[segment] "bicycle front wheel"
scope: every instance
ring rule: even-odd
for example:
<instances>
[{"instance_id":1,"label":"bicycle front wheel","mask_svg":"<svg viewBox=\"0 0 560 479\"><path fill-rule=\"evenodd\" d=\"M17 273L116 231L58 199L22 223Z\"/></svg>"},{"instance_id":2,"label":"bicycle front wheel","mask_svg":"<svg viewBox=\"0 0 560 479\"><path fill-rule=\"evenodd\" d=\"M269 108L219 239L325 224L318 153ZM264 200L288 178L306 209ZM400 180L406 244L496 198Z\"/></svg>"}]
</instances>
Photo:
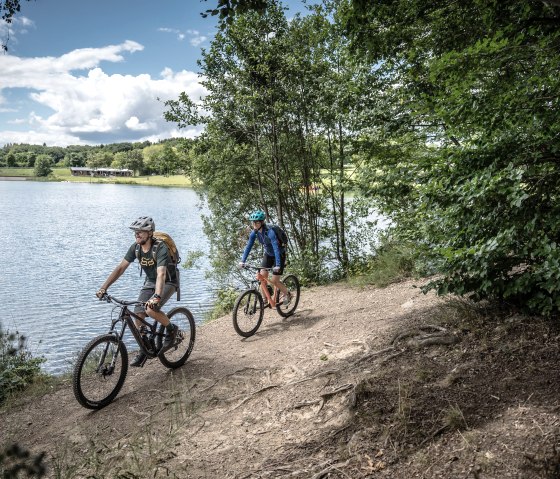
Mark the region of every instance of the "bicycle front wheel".
<instances>
[{"instance_id":1,"label":"bicycle front wheel","mask_svg":"<svg viewBox=\"0 0 560 479\"><path fill-rule=\"evenodd\" d=\"M74 368L73 375L73 391L78 402L84 407L90 409L100 409L106 406L116 397L123 385L127 374L128 366L128 354L125 344L110 333L93 339L84 348L80 354Z\"/></svg>"},{"instance_id":2,"label":"bicycle front wheel","mask_svg":"<svg viewBox=\"0 0 560 479\"><path fill-rule=\"evenodd\" d=\"M183 365L190 355L193 349L195 340L195 322L191 312L186 308L182 307L178 307L171 310L167 315L171 322L178 326L177 338L174 345L168 350L158 355L160 362L165 366L171 369L177 368ZM159 333L157 337L157 348L160 349L162 345L162 339L165 333L165 327L159 324Z\"/></svg>"},{"instance_id":3,"label":"bicycle front wheel","mask_svg":"<svg viewBox=\"0 0 560 479\"><path fill-rule=\"evenodd\" d=\"M249 337L256 333L262 321L264 312L262 295L253 289L249 289L244 292L237 298L233 311L233 325L235 330L240 336Z\"/></svg>"},{"instance_id":4,"label":"bicycle front wheel","mask_svg":"<svg viewBox=\"0 0 560 479\"><path fill-rule=\"evenodd\" d=\"M278 313L283 317L288 317L294 314L298 305L300 297L300 284L298 278L294 275L290 274L281 280L288 290L291 296L291 300L288 304L284 304L283 301L277 302L276 308Z\"/></svg>"}]
</instances>

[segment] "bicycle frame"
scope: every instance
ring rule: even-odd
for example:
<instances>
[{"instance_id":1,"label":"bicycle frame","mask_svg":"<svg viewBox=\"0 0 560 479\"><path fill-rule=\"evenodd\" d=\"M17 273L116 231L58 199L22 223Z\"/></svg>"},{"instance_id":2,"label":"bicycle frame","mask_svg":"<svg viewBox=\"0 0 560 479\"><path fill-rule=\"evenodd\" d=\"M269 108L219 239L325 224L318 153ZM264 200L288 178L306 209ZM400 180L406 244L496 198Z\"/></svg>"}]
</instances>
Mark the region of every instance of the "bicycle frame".
<instances>
[{"instance_id":1,"label":"bicycle frame","mask_svg":"<svg viewBox=\"0 0 560 479\"><path fill-rule=\"evenodd\" d=\"M276 302L275 298L279 295L277 293L278 287L274 286L272 298L267 286L273 283L267 279L259 270L256 276L260 284L262 293L266 298L268 302L272 308L276 307Z\"/></svg>"},{"instance_id":2,"label":"bicycle frame","mask_svg":"<svg viewBox=\"0 0 560 479\"><path fill-rule=\"evenodd\" d=\"M256 280L252 280L251 283L255 284L255 289L258 290L256 283L259 283L262 294L272 308L275 308L277 304L276 299L278 296L278 290L277 286L274 286L272 297L268 289L268 284L274 285L273 284L270 280L261 273L262 270L272 271L272 268L257 267L249 265L245 265L245 269L257 271Z\"/></svg>"},{"instance_id":3,"label":"bicycle frame","mask_svg":"<svg viewBox=\"0 0 560 479\"><path fill-rule=\"evenodd\" d=\"M121 302L117 301L112 297L108 295L108 302L112 302L118 305L120 312L117 318L113 319L109 333L115 335L118 341L122 341L127 326L128 326L133 336L141 351L149 357L147 358L153 358L157 356L155 344L153 340L162 333L157 333L157 327L158 323L154 319L153 323L149 323L145 318L143 318L129 309L127 306L139 304L138 302ZM139 328L136 327L133 318L139 321L142 325L146 326L151 334L152 344L153 349L148 349L144 343ZM121 323L120 334L117 330L116 327L119 322Z\"/></svg>"}]
</instances>

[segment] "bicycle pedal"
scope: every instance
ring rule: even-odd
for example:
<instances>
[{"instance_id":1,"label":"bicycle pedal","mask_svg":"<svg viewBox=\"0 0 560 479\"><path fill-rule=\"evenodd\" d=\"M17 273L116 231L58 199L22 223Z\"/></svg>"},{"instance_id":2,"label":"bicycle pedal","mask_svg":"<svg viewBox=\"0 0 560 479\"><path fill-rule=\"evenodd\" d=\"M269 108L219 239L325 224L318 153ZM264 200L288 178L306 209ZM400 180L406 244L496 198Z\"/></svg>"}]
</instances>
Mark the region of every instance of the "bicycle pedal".
<instances>
[{"instance_id":1,"label":"bicycle pedal","mask_svg":"<svg viewBox=\"0 0 560 479\"><path fill-rule=\"evenodd\" d=\"M138 367L140 368L144 366L148 358L148 356L144 354L138 354L130 364L130 366L134 367Z\"/></svg>"}]
</instances>

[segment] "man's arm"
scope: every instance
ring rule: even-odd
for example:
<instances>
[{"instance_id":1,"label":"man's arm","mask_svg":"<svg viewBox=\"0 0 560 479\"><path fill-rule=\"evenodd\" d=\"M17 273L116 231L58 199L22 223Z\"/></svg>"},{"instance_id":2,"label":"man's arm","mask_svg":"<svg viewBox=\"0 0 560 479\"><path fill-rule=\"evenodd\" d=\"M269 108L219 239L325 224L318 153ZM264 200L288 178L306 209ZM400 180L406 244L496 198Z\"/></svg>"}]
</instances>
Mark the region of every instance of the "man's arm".
<instances>
[{"instance_id":1,"label":"man's arm","mask_svg":"<svg viewBox=\"0 0 560 479\"><path fill-rule=\"evenodd\" d=\"M157 273L155 289L155 294L161 297L163 293L165 283L167 274L167 267L165 266L160 266L158 267L157 268Z\"/></svg>"},{"instance_id":2,"label":"man's arm","mask_svg":"<svg viewBox=\"0 0 560 479\"><path fill-rule=\"evenodd\" d=\"M103 284L98 292L98 298L100 292L105 293L110 286L123 274L130 264L126 259L123 259L119 265L112 271L106 280Z\"/></svg>"}]
</instances>

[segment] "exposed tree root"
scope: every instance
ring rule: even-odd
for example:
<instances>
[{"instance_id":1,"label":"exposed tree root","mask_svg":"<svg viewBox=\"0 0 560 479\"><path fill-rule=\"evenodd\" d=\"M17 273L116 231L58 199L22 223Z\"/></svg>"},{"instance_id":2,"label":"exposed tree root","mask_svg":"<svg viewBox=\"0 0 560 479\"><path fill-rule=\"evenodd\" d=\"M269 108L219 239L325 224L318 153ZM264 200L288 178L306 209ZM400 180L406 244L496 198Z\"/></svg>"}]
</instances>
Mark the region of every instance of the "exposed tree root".
<instances>
[{"instance_id":1,"label":"exposed tree root","mask_svg":"<svg viewBox=\"0 0 560 479\"><path fill-rule=\"evenodd\" d=\"M391 341L391 344L395 345L400 342L407 339L406 345L417 349L420 348L436 345L449 345L454 344L459 340L456 336L448 331L447 329L436 325L425 325L417 328L398 333Z\"/></svg>"},{"instance_id":2,"label":"exposed tree root","mask_svg":"<svg viewBox=\"0 0 560 479\"><path fill-rule=\"evenodd\" d=\"M325 393L321 394L320 399L315 400L311 401L305 401L295 405L290 409L299 409L304 407L313 405L320 404L320 407L317 413L321 411L326 401L337 394L355 388L355 385L350 383L351 384L346 384L339 387L332 391Z\"/></svg>"}]
</instances>

